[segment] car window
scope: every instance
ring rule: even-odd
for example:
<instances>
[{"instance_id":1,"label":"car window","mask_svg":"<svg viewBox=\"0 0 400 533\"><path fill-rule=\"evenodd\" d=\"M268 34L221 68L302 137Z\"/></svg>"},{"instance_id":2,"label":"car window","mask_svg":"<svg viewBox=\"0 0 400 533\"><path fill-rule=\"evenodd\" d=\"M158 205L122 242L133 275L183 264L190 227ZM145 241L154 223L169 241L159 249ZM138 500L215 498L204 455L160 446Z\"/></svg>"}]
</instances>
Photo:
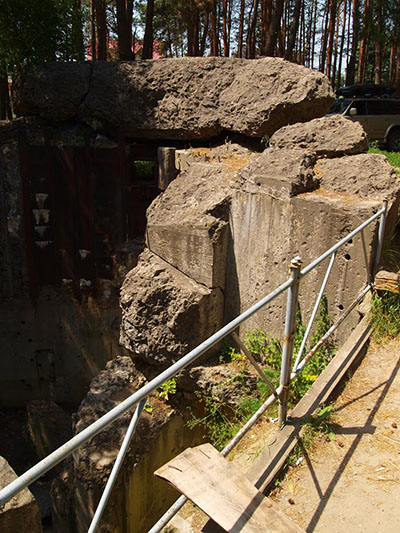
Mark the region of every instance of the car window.
<instances>
[{"instance_id":1,"label":"car window","mask_svg":"<svg viewBox=\"0 0 400 533\"><path fill-rule=\"evenodd\" d=\"M368 112L369 115L386 115L391 114L390 102L387 100L371 100L367 102Z\"/></svg>"},{"instance_id":2,"label":"car window","mask_svg":"<svg viewBox=\"0 0 400 533\"><path fill-rule=\"evenodd\" d=\"M335 101L329 110L328 114L334 114L338 113L340 114L344 112L348 106L351 101L351 99L345 99L341 98L336 100Z\"/></svg>"},{"instance_id":3,"label":"car window","mask_svg":"<svg viewBox=\"0 0 400 533\"><path fill-rule=\"evenodd\" d=\"M400 114L400 101L392 100L387 100L384 99L380 100L370 100L367 102L368 114L371 115L391 115Z\"/></svg>"},{"instance_id":4,"label":"car window","mask_svg":"<svg viewBox=\"0 0 400 533\"><path fill-rule=\"evenodd\" d=\"M350 110L351 108L355 108L357 111L357 116L360 115L365 115L367 114L366 107L366 101L364 100L354 100L351 105L349 111L347 112L348 116L350 114Z\"/></svg>"}]
</instances>

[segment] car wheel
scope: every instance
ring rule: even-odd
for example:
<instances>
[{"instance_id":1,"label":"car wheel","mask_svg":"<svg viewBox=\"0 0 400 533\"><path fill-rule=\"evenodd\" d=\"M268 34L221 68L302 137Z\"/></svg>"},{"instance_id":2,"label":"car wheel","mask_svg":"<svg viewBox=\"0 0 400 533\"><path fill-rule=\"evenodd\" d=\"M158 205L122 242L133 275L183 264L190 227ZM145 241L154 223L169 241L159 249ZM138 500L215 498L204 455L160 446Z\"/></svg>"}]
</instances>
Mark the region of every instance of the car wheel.
<instances>
[{"instance_id":1,"label":"car wheel","mask_svg":"<svg viewBox=\"0 0 400 533\"><path fill-rule=\"evenodd\" d=\"M395 129L390 132L387 138L387 146L389 151L394 152L400 152L400 129Z\"/></svg>"}]
</instances>

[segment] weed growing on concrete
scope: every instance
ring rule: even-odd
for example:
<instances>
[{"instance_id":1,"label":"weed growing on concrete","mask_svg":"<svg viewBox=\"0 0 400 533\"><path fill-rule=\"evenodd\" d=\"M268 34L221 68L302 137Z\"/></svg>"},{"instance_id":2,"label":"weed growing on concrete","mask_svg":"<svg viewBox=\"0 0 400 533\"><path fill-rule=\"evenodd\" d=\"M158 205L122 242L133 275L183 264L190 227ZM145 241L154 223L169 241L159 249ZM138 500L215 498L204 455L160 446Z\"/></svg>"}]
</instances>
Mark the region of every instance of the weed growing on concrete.
<instances>
[{"instance_id":1,"label":"weed growing on concrete","mask_svg":"<svg viewBox=\"0 0 400 533\"><path fill-rule=\"evenodd\" d=\"M371 324L373 332L373 337L376 342L381 342L389 338L395 338L400 336L400 295L386 291L382 292L380 295L376 292L373 296L371 310Z\"/></svg>"},{"instance_id":2,"label":"weed growing on concrete","mask_svg":"<svg viewBox=\"0 0 400 533\"><path fill-rule=\"evenodd\" d=\"M173 377L171 379L165 382L160 386L160 390L156 393L158 397L168 401L169 397L169 395L172 395L176 393L176 381Z\"/></svg>"},{"instance_id":3,"label":"weed growing on concrete","mask_svg":"<svg viewBox=\"0 0 400 533\"><path fill-rule=\"evenodd\" d=\"M236 433L240 427L242 420L242 415L238 409L236 409L223 400L214 396L210 392L199 391L195 392L205 416L198 416L194 414L193 410L189 407L191 418L186 425L191 429L199 425L203 427L205 434L216 449L221 450L224 446Z\"/></svg>"},{"instance_id":4,"label":"weed growing on concrete","mask_svg":"<svg viewBox=\"0 0 400 533\"><path fill-rule=\"evenodd\" d=\"M198 392L197 396L202 407L203 416L196 416L191 409L191 419L187 425L192 428L198 424L202 425L208 437L215 447L221 449L226 442L232 438L237 431L257 410L271 393L266 383L260 378L257 382L256 390L249 391L247 380L249 364L245 356L232 347L225 343L220 359L221 363L228 364L233 362L240 368L237 376L233 381L239 384L243 393L242 400L237 407L232 407L227 399L220 395L217 397L210 392ZM261 330L250 330L245 333L244 343L253 356L261 365L265 374L276 388L279 384L282 354L282 348L279 340ZM313 357L291 385L289 404L292 408L302 397L331 359L334 353L333 343L326 343ZM320 315L315 327L314 334L310 341L310 346L314 346L331 325L327 309L327 298L323 297L320 306ZM296 319L295 353L297 353L304 337L305 329L301 321L300 311Z\"/></svg>"}]
</instances>

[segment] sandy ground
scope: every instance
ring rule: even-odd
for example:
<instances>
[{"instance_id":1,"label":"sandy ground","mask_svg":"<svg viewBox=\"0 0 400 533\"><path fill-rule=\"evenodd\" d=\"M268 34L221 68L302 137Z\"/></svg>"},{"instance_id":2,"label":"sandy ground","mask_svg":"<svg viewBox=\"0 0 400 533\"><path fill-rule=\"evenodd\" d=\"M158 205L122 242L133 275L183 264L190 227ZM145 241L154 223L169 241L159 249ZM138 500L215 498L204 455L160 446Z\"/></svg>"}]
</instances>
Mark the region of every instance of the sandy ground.
<instances>
[{"instance_id":1,"label":"sandy ground","mask_svg":"<svg viewBox=\"0 0 400 533\"><path fill-rule=\"evenodd\" d=\"M329 439L326 435L319 438L310 451L303 450L301 464L288 473L273 497L281 506L282 510L307 532L328 532L399 533L400 526L400 341L392 341L384 345L371 345L364 359L336 402L332 428L337 437Z\"/></svg>"},{"instance_id":2,"label":"sandy ground","mask_svg":"<svg viewBox=\"0 0 400 533\"><path fill-rule=\"evenodd\" d=\"M315 440L312 447L301 451L302 462L297 467L290 469L271 497L280 504L282 510L307 532L327 532L400 533L400 340L381 345L372 344L363 360L336 401L332 424L330 429L334 436L323 435ZM236 452L229 457L245 471L258 455L276 427L266 418L252 430L240 444ZM164 529L170 532L199 532L208 518L189 501L175 521Z\"/></svg>"}]
</instances>

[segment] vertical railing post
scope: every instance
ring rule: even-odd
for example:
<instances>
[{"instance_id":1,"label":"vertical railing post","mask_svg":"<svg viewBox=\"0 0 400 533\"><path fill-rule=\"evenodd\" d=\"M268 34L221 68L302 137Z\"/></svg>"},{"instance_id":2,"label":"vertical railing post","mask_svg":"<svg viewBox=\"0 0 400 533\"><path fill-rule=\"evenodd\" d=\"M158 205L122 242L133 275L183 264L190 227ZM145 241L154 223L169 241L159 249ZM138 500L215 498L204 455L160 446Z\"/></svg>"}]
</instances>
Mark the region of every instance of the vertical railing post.
<instances>
[{"instance_id":1,"label":"vertical railing post","mask_svg":"<svg viewBox=\"0 0 400 533\"><path fill-rule=\"evenodd\" d=\"M285 424L287 416L287 406L290 382L290 377L295 336L296 318L301 267L302 263L300 257L295 257L292 261L290 266L291 276L293 282L288 291L285 324L282 357L280 384L283 388L280 398L279 413L279 425Z\"/></svg>"},{"instance_id":2,"label":"vertical railing post","mask_svg":"<svg viewBox=\"0 0 400 533\"><path fill-rule=\"evenodd\" d=\"M377 246L375 256L372 267L371 271L372 275L372 279L375 275L380 261L383 244L387 214L388 201L386 199L383 203L384 212L381 215L379 224L378 235Z\"/></svg>"},{"instance_id":3,"label":"vertical railing post","mask_svg":"<svg viewBox=\"0 0 400 533\"><path fill-rule=\"evenodd\" d=\"M99 503L88 530L88 533L94 533L96 532L110 495L127 452L132 437L134 433L140 417L141 413L145 406L146 402L146 397L138 402L136 409L133 415L116 459Z\"/></svg>"}]
</instances>

